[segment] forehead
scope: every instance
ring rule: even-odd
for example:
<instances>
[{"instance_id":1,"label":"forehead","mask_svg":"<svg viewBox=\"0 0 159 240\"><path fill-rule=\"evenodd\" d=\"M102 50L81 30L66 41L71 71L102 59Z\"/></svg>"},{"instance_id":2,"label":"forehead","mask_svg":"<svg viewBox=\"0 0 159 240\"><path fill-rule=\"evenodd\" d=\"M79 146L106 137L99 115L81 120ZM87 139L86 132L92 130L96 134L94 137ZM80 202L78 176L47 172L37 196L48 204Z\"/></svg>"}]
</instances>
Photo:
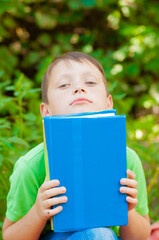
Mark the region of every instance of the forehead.
<instances>
[{"instance_id":1,"label":"forehead","mask_svg":"<svg viewBox=\"0 0 159 240\"><path fill-rule=\"evenodd\" d=\"M59 62L52 68L51 72L51 76L55 77L55 78L60 76L64 74L72 75L73 74L89 74L89 73L93 75L97 75L101 77L102 75L102 73L100 71L94 64L87 60L83 59L79 61L69 60L62 60Z\"/></svg>"}]
</instances>

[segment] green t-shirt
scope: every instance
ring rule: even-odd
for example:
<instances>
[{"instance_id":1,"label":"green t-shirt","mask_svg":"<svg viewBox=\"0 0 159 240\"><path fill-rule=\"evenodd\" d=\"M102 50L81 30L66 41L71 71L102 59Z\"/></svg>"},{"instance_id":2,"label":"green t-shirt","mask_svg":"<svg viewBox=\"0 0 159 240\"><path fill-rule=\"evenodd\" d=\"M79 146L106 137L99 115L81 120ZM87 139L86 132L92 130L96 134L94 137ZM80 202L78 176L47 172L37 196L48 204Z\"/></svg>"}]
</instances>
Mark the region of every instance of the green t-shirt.
<instances>
[{"instance_id":1,"label":"green t-shirt","mask_svg":"<svg viewBox=\"0 0 159 240\"><path fill-rule=\"evenodd\" d=\"M13 173L10 178L10 189L7 198L7 210L6 215L9 220L15 222L22 218L30 209L34 205L39 187L43 184L46 176L44 158L44 145L45 144L41 143L30 151L24 156L19 158L14 167ZM144 173L141 162L137 154L131 149L127 147L127 168L133 171L136 175L136 179L138 183L137 189L138 191L138 204L135 209L139 214L143 216L148 214L148 205L147 198L146 183ZM118 236L119 228L112 227Z\"/></svg>"}]
</instances>

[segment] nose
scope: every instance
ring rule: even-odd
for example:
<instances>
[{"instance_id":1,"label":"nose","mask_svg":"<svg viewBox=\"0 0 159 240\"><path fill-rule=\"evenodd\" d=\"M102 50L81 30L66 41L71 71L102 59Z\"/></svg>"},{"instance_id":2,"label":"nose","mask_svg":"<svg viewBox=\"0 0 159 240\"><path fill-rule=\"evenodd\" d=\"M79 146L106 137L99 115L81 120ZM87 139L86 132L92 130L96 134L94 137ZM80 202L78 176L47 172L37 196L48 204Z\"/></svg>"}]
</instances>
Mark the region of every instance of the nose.
<instances>
[{"instance_id":1,"label":"nose","mask_svg":"<svg viewBox=\"0 0 159 240\"><path fill-rule=\"evenodd\" d=\"M84 93L82 94L86 93L86 86L82 79L78 76L79 77L74 77L73 88L73 94L78 94L76 93L80 94L78 93Z\"/></svg>"},{"instance_id":2,"label":"nose","mask_svg":"<svg viewBox=\"0 0 159 240\"><path fill-rule=\"evenodd\" d=\"M76 88L75 92L74 90L74 94L84 92L86 91L82 88L80 86L79 88Z\"/></svg>"}]
</instances>

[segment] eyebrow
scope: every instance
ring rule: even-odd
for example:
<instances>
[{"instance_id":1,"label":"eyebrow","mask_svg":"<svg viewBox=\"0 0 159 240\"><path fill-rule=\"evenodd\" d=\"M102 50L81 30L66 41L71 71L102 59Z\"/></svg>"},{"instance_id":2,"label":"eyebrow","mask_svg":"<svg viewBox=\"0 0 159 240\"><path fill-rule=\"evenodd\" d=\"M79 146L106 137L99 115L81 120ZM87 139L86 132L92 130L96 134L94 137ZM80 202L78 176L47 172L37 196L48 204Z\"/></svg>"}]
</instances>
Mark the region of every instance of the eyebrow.
<instances>
[{"instance_id":1,"label":"eyebrow","mask_svg":"<svg viewBox=\"0 0 159 240\"><path fill-rule=\"evenodd\" d=\"M65 73L63 74L62 74L55 79L54 83L56 84L60 83L58 82L64 78L68 79L69 78L70 80L70 74Z\"/></svg>"}]
</instances>

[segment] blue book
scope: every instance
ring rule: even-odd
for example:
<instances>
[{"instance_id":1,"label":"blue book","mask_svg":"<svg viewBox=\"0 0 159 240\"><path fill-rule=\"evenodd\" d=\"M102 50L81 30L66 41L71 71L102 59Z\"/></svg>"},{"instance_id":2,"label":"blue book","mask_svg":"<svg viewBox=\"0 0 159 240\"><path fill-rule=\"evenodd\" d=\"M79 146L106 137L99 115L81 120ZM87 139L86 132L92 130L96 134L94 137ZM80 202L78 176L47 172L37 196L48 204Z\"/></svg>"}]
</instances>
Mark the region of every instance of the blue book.
<instances>
[{"instance_id":1,"label":"blue book","mask_svg":"<svg viewBox=\"0 0 159 240\"><path fill-rule=\"evenodd\" d=\"M101 112L54 116L44 117L44 123L49 170L50 179L59 179L61 186L65 186L67 190L66 195L68 199L67 203L63 204L63 210L58 214L53 217L54 232L59 232L76 231L88 228L110 226L119 226L128 224L128 209L126 199L126 195L119 192L121 178L126 178L126 120L125 116L117 116L115 110L108 110Z\"/></svg>"}]
</instances>

